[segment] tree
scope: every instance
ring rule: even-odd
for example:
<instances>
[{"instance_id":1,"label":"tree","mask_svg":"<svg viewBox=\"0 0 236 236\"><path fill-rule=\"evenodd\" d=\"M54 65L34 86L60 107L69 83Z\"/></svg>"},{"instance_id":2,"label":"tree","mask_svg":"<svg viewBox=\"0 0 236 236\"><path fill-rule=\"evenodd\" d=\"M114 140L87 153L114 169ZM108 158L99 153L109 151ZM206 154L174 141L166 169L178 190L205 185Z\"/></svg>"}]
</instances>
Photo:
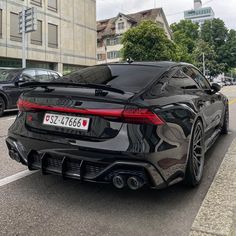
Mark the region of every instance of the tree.
<instances>
[{"instance_id":1,"label":"tree","mask_svg":"<svg viewBox=\"0 0 236 236\"><path fill-rule=\"evenodd\" d=\"M163 29L158 26L155 22L151 21L144 21L136 27L129 29L123 36L122 40L123 48L122 52L123 54L123 58L125 59L129 57L137 61L146 61L167 60L176 60L176 49L175 45L172 41L168 39Z\"/></svg>"},{"instance_id":2,"label":"tree","mask_svg":"<svg viewBox=\"0 0 236 236\"><path fill-rule=\"evenodd\" d=\"M227 69L230 70L230 68L235 68L236 66L236 31L234 30L230 30L228 34L227 38L223 46L221 46L218 50L219 57L221 58L221 61L227 64Z\"/></svg>"},{"instance_id":3,"label":"tree","mask_svg":"<svg viewBox=\"0 0 236 236\"><path fill-rule=\"evenodd\" d=\"M195 66L199 68L202 72L203 70L203 55L204 53L206 70L209 71L209 76L214 77L218 75L224 71L225 69L225 64L223 63L218 63L217 60L217 55L215 51L214 52L214 47L209 44L209 43L202 40L199 40L193 52L193 58Z\"/></svg>"},{"instance_id":4,"label":"tree","mask_svg":"<svg viewBox=\"0 0 236 236\"><path fill-rule=\"evenodd\" d=\"M180 45L183 47L181 48L186 47L188 53L190 54L193 52L195 45L195 44L199 37L199 33L198 28L199 30L199 25L190 21L191 20L182 20L178 23L175 23L171 25L171 28L173 32L173 38L174 42L178 45Z\"/></svg>"},{"instance_id":5,"label":"tree","mask_svg":"<svg viewBox=\"0 0 236 236\"><path fill-rule=\"evenodd\" d=\"M228 30L225 25L224 21L218 18L217 19L209 20L204 23L201 28L201 39L208 43L211 47L212 46L217 56L216 61L221 64L225 64L225 68L227 71L230 67L230 66L227 59L229 56L228 46L226 46L226 42L228 37Z\"/></svg>"},{"instance_id":6,"label":"tree","mask_svg":"<svg viewBox=\"0 0 236 236\"><path fill-rule=\"evenodd\" d=\"M210 44L211 46L212 44L215 48L216 49L225 44L226 38L227 40L228 30L225 25L224 21L218 18L214 19L205 21L201 28L201 34L200 32L201 38L201 39Z\"/></svg>"}]
</instances>

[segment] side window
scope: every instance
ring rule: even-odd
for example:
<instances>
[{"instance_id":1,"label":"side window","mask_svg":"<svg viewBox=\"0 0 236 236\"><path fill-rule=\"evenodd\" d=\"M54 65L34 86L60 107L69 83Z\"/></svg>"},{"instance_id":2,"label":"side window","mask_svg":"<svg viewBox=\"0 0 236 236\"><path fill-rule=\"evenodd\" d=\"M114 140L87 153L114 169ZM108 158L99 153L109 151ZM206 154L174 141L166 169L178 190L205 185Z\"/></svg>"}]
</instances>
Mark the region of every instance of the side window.
<instances>
[{"instance_id":1,"label":"side window","mask_svg":"<svg viewBox=\"0 0 236 236\"><path fill-rule=\"evenodd\" d=\"M30 70L24 70L22 73L22 78L25 79L23 80L27 82L31 81L35 81L36 77L36 71L34 70L28 69Z\"/></svg>"},{"instance_id":2,"label":"side window","mask_svg":"<svg viewBox=\"0 0 236 236\"><path fill-rule=\"evenodd\" d=\"M207 80L199 71L194 68L191 68L192 72L193 70L193 75L192 77L200 87L204 90L209 90L210 88L210 86Z\"/></svg>"},{"instance_id":3,"label":"side window","mask_svg":"<svg viewBox=\"0 0 236 236\"><path fill-rule=\"evenodd\" d=\"M38 70L37 73L37 81L42 82L46 82L50 81L48 71L44 70Z\"/></svg>"},{"instance_id":4,"label":"side window","mask_svg":"<svg viewBox=\"0 0 236 236\"><path fill-rule=\"evenodd\" d=\"M50 79L49 77L50 81L59 79L60 77L57 73L53 72L49 72L49 75Z\"/></svg>"},{"instance_id":5,"label":"side window","mask_svg":"<svg viewBox=\"0 0 236 236\"><path fill-rule=\"evenodd\" d=\"M185 67L184 68L180 68L170 79L169 82L169 86L174 87L180 89L199 89L198 86L195 81L191 78L192 71Z\"/></svg>"},{"instance_id":6,"label":"side window","mask_svg":"<svg viewBox=\"0 0 236 236\"><path fill-rule=\"evenodd\" d=\"M146 94L146 97L164 96L165 93L178 93L182 94L183 93L182 89L199 89L198 85L197 84L190 76L193 72L190 70L184 70L184 68L174 68L166 74L161 78L157 80L157 82L152 88L148 94Z\"/></svg>"}]
</instances>

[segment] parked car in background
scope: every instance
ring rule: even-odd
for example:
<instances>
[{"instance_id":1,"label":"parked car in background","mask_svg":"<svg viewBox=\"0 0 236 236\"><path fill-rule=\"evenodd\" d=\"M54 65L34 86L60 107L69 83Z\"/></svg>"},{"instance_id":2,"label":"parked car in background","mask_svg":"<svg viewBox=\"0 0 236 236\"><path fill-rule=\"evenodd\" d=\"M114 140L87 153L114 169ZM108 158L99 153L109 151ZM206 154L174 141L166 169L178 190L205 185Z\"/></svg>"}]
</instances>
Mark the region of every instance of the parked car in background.
<instances>
[{"instance_id":1,"label":"parked car in background","mask_svg":"<svg viewBox=\"0 0 236 236\"><path fill-rule=\"evenodd\" d=\"M29 69L0 69L0 116L2 116L5 110L8 109L13 109L17 107L16 104L19 97L21 93L29 90L29 88L20 88L22 87L18 86L26 82L45 82L54 81L60 78L61 76L59 73L51 70L43 69L35 68L37 69L31 68Z\"/></svg>"},{"instance_id":2,"label":"parked car in background","mask_svg":"<svg viewBox=\"0 0 236 236\"><path fill-rule=\"evenodd\" d=\"M220 133L228 133L229 118L228 99L218 91L222 88L217 84L210 84L197 68L189 64L169 62L136 62L129 64L107 64L86 68L61 78L55 83L27 83L22 85L27 89L32 88L29 92L23 93L18 102L19 114L8 133L7 144L11 158L27 166L31 170L41 169L43 174L58 174L65 178L72 178L91 182L112 183L115 187L120 189L127 186L131 189L136 190L144 186L158 189L172 185L182 180L189 186L195 186L199 184L203 175L205 153L212 145Z\"/></svg>"},{"instance_id":3,"label":"parked car in background","mask_svg":"<svg viewBox=\"0 0 236 236\"><path fill-rule=\"evenodd\" d=\"M222 82L215 82L221 86L222 89L224 87L224 83Z\"/></svg>"}]
</instances>

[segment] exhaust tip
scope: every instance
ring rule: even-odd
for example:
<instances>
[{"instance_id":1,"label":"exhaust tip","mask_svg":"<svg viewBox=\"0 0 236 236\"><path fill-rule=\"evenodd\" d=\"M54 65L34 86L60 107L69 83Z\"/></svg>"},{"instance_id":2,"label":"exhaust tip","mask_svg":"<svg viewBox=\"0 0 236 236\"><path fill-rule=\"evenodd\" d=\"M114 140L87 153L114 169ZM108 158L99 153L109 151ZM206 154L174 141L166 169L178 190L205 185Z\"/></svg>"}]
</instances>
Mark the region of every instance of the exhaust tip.
<instances>
[{"instance_id":1,"label":"exhaust tip","mask_svg":"<svg viewBox=\"0 0 236 236\"><path fill-rule=\"evenodd\" d=\"M144 183L144 182L141 178L133 176L131 177L129 177L127 181L127 183L128 187L132 190L137 190L143 187Z\"/></svg>"},{"instance_id":2,"label":"exhaust tip","mask_svg":"<svg viewBox=\"0 0 236 236\"><path fill-rule=\"evenodd\" d=\"M19 155L15 150L11 149L9 151L9 156L14 160L18 162L21 162L21 159Z\"/></svg>"},{"instance_id":3,"label":"exhaust tip","mask_svg":"<svg viewBox=\"0 0 236 236\"><path fill-rule=\"evenodd\" d=\"M112 181L114 186L119 189L121 189L125 187L126 183L126 182L123 176L119 175L115 175L117 176L114 176Z\"/></svg>"}]
</instances>

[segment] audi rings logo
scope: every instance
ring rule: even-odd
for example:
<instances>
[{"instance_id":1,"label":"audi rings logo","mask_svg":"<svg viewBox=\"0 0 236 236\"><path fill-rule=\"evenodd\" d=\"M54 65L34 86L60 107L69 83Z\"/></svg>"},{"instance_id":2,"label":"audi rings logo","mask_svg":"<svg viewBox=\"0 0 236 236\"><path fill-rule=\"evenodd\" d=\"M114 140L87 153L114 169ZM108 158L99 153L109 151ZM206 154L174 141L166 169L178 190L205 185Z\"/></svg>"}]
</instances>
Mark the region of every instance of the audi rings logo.
<instances>
[{"instance_id":1,"label":"audi rings logo","mask_svg":"<svg viewBox=\"0 0 236 236\"><path fill-rule=\"evenodd\" d=\"M62 99L57 100L56 105L58 106L62 106L69 107L73 105L73 101L72 100L67 98L67 99L64 98Z\"/></svg>"}]
</instances>

